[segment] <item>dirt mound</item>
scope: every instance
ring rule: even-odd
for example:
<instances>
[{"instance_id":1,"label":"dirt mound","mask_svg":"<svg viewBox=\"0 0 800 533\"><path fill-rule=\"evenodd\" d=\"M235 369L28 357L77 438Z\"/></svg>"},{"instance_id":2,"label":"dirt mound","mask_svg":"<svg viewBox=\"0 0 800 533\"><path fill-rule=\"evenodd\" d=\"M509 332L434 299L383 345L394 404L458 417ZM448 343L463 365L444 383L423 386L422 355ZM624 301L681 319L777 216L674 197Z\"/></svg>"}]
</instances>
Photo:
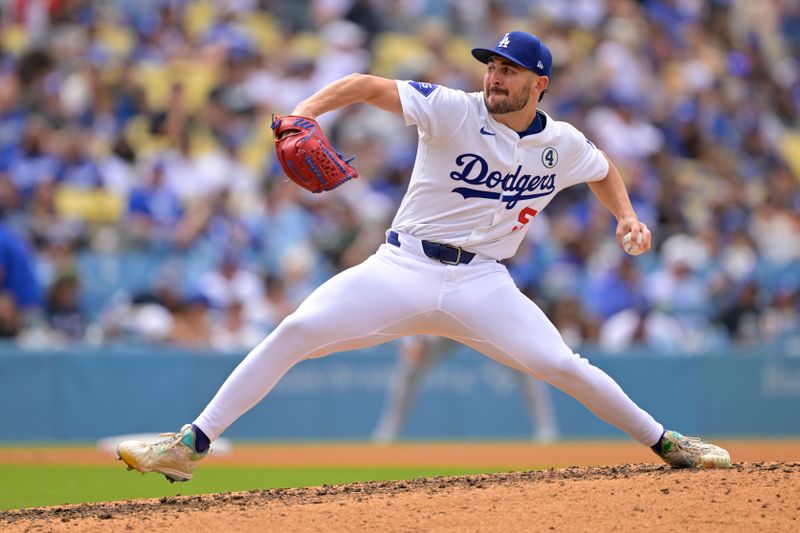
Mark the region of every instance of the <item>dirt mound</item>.
<instances>
[{"instance_id":1,"label":"dirt mound","mask_svg":"<svg viewBox=\"0 0 800 533\"><path fill-rule=\"evenodd\" d=\"M732 469L718 471L672 470L663 465L632 464L483 475L430 478L388 482L372 482L299 489L278 489L244 492L28 509L0 513L0 531L110 531L155 530L175 527L222 531L515 531L548 530L575 531L619 529L623 530L700 531L745 530L800 531L800 463L792 462L736 463Z\"/></svg>"}]
</instances>

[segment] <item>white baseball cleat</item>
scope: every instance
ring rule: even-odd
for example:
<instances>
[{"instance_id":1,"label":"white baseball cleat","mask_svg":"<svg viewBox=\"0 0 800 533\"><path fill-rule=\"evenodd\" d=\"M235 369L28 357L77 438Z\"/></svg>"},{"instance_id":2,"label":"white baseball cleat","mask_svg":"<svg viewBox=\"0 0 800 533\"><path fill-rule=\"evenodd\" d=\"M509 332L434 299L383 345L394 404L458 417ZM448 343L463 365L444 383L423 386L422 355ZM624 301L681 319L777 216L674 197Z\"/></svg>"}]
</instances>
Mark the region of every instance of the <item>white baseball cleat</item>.
<instances>
[{"instance_id":1,"label":"white baseball cleat","mask_svg":"<svg viewBox=\"0 0 800 533\"><path fill-rule=\"evenodd\" d=\"M731 464L729 453L721 447L703 441L696 437L686 437L675 431L669 430L664 433L661 442L662 450L660 456L671 468L697 468L712 469L729 468Z\"/></svg>"},{"instance_id":2,"label":"white baseball cleat","mask_svg":"<svg viewBox=\"0 0 800 533\"><path fill-rule=\"evenodd\" d=\"M197 452L195 448L195 434L190 424L185 424L178 433L167 433L159 435L166 438L153 443L134 440L124 441L117 446L117 456L127 464L129 470L134 469L142 473L153 472L153 471L161 473L171 482L178 482L189 481L192 477L192 472L198 462L208 454L208 450L202 453Z\"/></svg>"}]
</instances>

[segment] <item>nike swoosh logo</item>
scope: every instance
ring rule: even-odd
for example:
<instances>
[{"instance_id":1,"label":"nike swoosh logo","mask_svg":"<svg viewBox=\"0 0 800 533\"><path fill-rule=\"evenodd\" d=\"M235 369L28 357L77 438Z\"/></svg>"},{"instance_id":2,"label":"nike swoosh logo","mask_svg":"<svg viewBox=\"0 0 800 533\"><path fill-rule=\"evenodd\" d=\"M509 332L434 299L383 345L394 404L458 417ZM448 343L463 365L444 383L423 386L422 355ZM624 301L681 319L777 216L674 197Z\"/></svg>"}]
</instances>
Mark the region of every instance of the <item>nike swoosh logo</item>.
<instances>
[{"instance_id":1,"label":"nike swoosh logo","mask_svg":"<svg viewBox=\"0 0 800 533\"><path fill-rule=\"evenodd\" d=\"M481 134L489 136L494 136L495 134L484 129L486 128L482 127L481 126L480 132Z\"/></svg>"}]
</instances>

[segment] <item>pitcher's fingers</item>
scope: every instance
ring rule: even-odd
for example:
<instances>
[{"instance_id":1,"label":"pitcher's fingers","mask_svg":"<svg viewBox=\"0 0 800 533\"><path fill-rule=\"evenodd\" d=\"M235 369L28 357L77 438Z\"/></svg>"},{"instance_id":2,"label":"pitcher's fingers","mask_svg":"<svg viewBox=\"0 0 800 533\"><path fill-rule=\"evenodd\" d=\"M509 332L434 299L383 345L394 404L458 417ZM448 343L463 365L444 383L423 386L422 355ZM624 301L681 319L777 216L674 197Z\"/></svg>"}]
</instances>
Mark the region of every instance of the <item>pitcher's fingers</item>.
<instances>
[{"instance_id":1,"label":"pitcher's fingers","mask_svg":"<svg viewBox=\"0 0 800 533\"><path fill-rule=\"evenodd\" d=\"M642 242L641 247L644 252L646 252L650 250L652 243L652 234L650 230L645 223L641 223L641 227L640 229L642 237Z\"/></svg>"}]
</instances>

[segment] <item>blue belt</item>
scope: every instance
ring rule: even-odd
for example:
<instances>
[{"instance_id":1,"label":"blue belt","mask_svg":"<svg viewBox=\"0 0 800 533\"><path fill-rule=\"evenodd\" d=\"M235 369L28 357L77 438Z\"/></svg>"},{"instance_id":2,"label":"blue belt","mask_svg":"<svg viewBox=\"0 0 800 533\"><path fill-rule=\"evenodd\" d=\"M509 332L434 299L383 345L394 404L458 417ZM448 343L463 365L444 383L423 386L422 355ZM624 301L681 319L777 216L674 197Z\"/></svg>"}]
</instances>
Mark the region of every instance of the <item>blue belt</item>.
<instances>
[{"instance_id":1,"label":"blue belt","mask_svg":"<svg viewBox=\"0 0 800 533\"><path fill-rule=\"evenodd\" d=\"M422 247L425 254L428 258L436 259L445 264L451 265L464 264L469 264L476 254L465 251L461 248L445 244L422 240ZM395 231L389 231L387 238L387 242L397 247L401 247L398 233Z\"/></svg>"}]
</instances>

